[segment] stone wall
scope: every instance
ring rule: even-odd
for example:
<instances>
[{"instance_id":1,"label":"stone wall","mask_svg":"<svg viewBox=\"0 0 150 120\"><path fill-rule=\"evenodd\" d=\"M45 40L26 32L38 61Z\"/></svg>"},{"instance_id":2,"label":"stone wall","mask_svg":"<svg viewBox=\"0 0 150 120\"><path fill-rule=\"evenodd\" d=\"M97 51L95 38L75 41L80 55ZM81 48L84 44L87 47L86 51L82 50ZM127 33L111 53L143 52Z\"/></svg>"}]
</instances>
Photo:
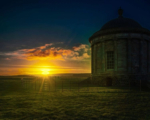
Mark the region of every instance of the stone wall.
<instances>
[{"instance_id":1,"label":"stone wall","mask_svg":"<svg viewBox=\"0 0 150 120\"><path fill-rule=\"evenodd\" d=\"M102 72L102 43L98 43L96 49L96 60L97 58L96 63L97 74Z\"/></svg>"},{"instance_id":2,"label":"stone wall","mask_svg":"<svg viewBox=\"0 0 150 120\"><path fill-rule=\"evenodd\" d=\"M109 76L102 75L98 76L93 76L91 80L91 83L99 86L107 86L107 79L110 78L111 78L112 82L112 85L110 86L122 86L126 87L135 86L140 86L140 80L143 84L143 82L147 81L147 80L149 76L147 75L139 75L141 76L137 75L123 75Z\"/></svg>"},{"instance_id":3,"label":"stone wall","mask_svg":"<svg viewBox=\"0 0 150 120\"><path fill-rule=\"evenodd\" d=\"M92 79L92 83L96 85L103 86L107 86L107 79L111 79L112 81L112 85L109 86L129 86L129 79L125 76L127 75L122 75L118 76L120 75L116 76L104 76L100 75L102 76L93 76Z\"/></svg>"},{"instance_id":4,"label":"stone wall","mask_svg":"<svg viewBox=\"0 0 150 120\"><path fill-rule=\"evenodd\" d=\"M139 85L140 78L141 79L150 80L150 43L148 40L144 40L142 36L142 34L123 34L125 36L122 36L122 34L116 34L118 35L116 36L107 37L107 34L105 37L101 37L100 41L98 42L99 39L95 39L95 42L97 41L97 43L91 42L92 46L91 45L92 51L92 66L91 64L92 70L92 81L94 84L98 84L102 86L106 86L106 80L109 76L112 80L112 86L127 86L131 83ZM114 51L115 67L115 68L110 70L108 69L107 71L106 52L108 51ZM143 74L143 77L139 77L140 74ZM132 75L135 74L137 75Z\"/></svg>"},{"instance_id":5,"label":"stone wall","mask_svg":"<svg viewBox=\"0 0 150 120\"><path fill-rule=\"evenodd\" d=\"M141 40L141 71L139 71L143 74L146 74L147 72L147 44L148 46L147 41L143 40Z\"/></svg>"},{"instance_id":6,"label":"stone wall","mask_svg":"<svg viewBox=\"0 0 150 120\"><path fill-rule=\"evenodd\" d=\"M127 40L125 39L118 39L117 42L117 71L127 71L127 51L126 48L127 50L126 44Z\"/></svg>"},{"instance_id":7,"label":"stone wall","mask_svg":"<svg viewBox=\"0 0 150 120\"><path fill-rule=\"evenodd\" d=\"M140 43L140 39L131 39L130 45L131 47L131 51L128 51L132 53L130 54L131 56L131 61L130 59L131 63L130 66L132 69L130 70L133 70L129 73L139 73L140 71L140 64L141 66L140 60L141 56L140 58L140 49L141 51Z\"/></svg>"}]
</instances>

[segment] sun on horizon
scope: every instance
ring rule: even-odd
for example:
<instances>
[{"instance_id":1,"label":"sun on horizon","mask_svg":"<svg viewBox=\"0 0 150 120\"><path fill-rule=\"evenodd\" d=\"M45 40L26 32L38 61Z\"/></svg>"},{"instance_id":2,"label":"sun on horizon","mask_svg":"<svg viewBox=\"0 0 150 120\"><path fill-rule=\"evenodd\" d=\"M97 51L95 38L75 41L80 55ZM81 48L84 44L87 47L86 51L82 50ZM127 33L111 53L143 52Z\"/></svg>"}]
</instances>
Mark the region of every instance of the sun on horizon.
<instances>
[{"instance_id":1,"label":"sun on horizon","mask_svg":"<svg viewBox=\"0 0 150 120\"><path fill-rule=\"evenodd\" d=\"M49 75L50 73L50 69L46 68L42 68L44 69L41 69L41 74L44 75Z\"/></svg>"}]
</instances>

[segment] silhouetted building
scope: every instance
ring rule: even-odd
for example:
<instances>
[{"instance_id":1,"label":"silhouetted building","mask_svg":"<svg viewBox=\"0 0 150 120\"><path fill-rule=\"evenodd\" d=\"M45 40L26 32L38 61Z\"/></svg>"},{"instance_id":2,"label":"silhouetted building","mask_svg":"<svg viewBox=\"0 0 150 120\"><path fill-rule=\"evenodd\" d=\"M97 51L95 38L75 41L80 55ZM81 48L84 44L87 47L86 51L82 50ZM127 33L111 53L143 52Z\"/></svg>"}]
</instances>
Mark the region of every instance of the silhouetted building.
<instances>
[{"instance_id":1,"label":"silhouetted building","mask_svg":"<svg viewBox=\"0 0 150 120\"><path fill-rule=\"evenodd\" d=\"M132 84L130 83L138 84L138 83L140 79L144 80L148 80L149 79L150 71L150 32L149 30L144 28L137 22L131 19L122 17L123 10L120 8L118 11L119 17L110 21L103 25L101 29L95 33L89 38L89 42L91 43L91 56L92 60L91 61L92 81L97 83L97 82L102 85L111 86L122 86Z\"/></svg>"}]
</instances>

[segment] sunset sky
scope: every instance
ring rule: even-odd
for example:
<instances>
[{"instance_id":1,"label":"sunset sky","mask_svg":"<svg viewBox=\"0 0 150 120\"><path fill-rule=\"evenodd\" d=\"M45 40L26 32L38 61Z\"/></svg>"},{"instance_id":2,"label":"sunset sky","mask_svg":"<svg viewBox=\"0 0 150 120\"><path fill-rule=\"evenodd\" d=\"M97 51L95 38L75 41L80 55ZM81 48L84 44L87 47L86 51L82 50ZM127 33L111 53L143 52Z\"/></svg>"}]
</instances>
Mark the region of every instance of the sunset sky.
<instances>
[{"instance_id":1,"label":"sunset sky","mask_svg":"<svg viewBox=\"0 0 150 120\"><path fill-rule=\"evenodd\" d=\"M64 73L91 73L91 61L90 44L88 39L92 34L100 29L104 24L110 20L118 17L118 10L121 6L124 11L122 16L133 19L139 23L145 28L150 29L150 2L147 0L115 0L115 3L111 0L52 0L6 0L0 3L0 75L8 75L29 74L31 75L42 74L42 72L46 70L51 74Z\"/></svg>"}]
</instances>

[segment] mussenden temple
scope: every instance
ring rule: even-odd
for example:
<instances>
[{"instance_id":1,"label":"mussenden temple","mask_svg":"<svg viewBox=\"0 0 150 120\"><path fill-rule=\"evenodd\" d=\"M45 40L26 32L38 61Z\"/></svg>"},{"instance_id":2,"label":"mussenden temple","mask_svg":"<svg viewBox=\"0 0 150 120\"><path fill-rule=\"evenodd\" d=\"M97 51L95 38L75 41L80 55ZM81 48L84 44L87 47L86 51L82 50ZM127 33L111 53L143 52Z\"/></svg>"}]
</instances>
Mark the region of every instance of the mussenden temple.
<instances>
[{"instance_id":1,"label":"mussenden temple","mask_svg":"<svg viewBox=\"0 0 150 120\"><path fill-rule=\"evenodd\" d=\"M123 11L121 8L117 11L119 15L118 18L112 20L103 25L101 29L93 34L89 39L89 41L91 44L91 68L92 82L94 82L103 86L127 86L130 84L135 85L139 85L139 82L148 81L150 78L150 32L148 29L144 28L137 22L129 18L122 17Z\"/></svg>"}]
</instances>

